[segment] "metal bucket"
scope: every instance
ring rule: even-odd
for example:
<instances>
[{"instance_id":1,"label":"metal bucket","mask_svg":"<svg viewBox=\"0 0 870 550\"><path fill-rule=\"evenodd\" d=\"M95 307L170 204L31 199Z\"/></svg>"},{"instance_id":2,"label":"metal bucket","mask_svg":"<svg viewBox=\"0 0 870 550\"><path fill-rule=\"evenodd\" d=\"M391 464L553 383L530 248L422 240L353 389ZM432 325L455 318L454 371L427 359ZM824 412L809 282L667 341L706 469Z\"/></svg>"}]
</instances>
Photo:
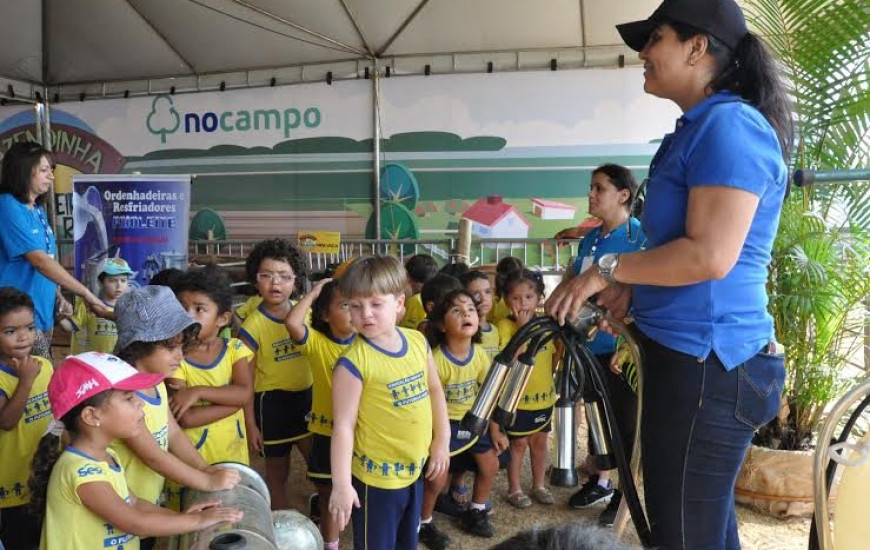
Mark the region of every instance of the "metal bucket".
<instances>
[{"instance_id":1,"label":"metal bucket","mask_svg":"<svg viewBox=\"0 0 870 550\"><path fill-rule=\"evenodd\" d=\"M237 549L254 550L277 550L271 512L268 504L256 490L239 484L233 489L215 492L205 492L194 490L187 490L182 504L186 508L197 503L205 501L220 500L222 506L240 509L244 514L240 522L215 526L192 533L185 534L180 537L178 549L187 550L233 550Z\"/></svg>"},{"instance_id":2,"label":"metal bucket","mask_svg":"<svg viewBox=\"0 0 870 550\"><path fill-rule=\"evenodd\" d=\"M279 510L272 513L278 550L323 550L324 546L323 538L314 523L302 514L294 510Z\"/></svg>"},{"instance_id":3,"label":"metal bucket","mask_svg":"<svg viewBox=\"0 0 870 550\"><path fill-rule=\"evenodd\" d=\"M237 508L245 514L238 523L220 525L180 536L178 548L182 550L233 550L237 549L254 550L278 550L275 542L275 533L270 506L270 498L267 486L258 473L249 467L238 463L222 463L218 466L238 470L241 476L240 483L230 490L215 492L205 492L192 489L185 491L182 504L185 508L202 501L220 500L223 506Z\"/></svg>"},{"instance_id":4,"label":"metal bucket","mask_svg":"<svg viewBox=\"0 0 870 550\"><path fill-rule=\"evenodd\" d=\"M240 473L241 477L240 481L238 485L250 488L259 493L266 502L267 508L271 508L271 501L268 488L262 477L255 470L244 464L233 462L221 462L213 465L224 468L231 468L236 470Z\"/></svg>"}]
</instances>

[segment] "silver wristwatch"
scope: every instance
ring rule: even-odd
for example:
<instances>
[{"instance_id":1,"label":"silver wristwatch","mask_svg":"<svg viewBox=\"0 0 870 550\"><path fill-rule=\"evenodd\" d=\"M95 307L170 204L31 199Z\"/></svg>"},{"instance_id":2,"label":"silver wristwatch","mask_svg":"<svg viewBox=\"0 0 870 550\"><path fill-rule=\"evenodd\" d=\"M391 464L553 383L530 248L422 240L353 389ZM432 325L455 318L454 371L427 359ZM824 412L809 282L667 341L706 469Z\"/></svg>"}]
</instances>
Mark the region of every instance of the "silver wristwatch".
<instances>
[{"instance_id":1,"label":"silver wristwatch","mask_svg":"<svg viewBox=\"0 0 870 550\"><path fill-rule=\"evenodd\" d=\"M619 263L619 255L614 253L608 253L601 256L597 262L596 265L599 275L609 283L614 283L616 282L613 274Z\"/></svg>"}]
</instances>

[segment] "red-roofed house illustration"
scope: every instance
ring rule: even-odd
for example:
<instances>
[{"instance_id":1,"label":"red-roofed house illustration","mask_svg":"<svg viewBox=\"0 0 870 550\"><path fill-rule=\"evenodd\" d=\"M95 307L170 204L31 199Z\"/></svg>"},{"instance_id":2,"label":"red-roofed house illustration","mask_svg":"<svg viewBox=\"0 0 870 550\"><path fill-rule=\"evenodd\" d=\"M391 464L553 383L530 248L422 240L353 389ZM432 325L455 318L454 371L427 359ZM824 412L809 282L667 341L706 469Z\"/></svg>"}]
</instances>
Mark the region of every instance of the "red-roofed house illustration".
<instances>
[{"instance_id":1,"label":"red-roofed house illustration","mask_svg":"<svg viewBox=\"0 0 870 550\"><path fill-rule=\"evenodd\" d=\"M532 214L544 220L564 220L573 219L576 211L576 207L565 203L538 198L532 198Z\"/></svg>"},{"instance_id":2,"label":"red-roofed house illustration","mask_svg":"<svg viewBox=\"0 0 870 550\"><path fill-rule=\"evenodd\" d=\"M463 218L469 219L472 223L472 234L484 238L517 238L526 239L528 235L530 224L514 206L504 202L502 196L492 195L478 201L462 214Z\"/></svg>"}]
</instances>

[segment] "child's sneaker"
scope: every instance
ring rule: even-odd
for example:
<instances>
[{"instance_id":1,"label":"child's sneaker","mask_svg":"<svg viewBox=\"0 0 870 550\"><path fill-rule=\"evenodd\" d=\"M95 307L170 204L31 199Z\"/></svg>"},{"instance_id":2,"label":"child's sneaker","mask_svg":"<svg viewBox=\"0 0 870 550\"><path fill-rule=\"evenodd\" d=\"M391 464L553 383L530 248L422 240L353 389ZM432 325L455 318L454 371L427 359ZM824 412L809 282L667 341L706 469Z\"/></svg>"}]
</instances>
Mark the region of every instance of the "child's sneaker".
<instances>
[{"instance_id":1,"label":"child's sneaker","mask_svg":"<svg viewBox=\"0 0 870 550\"><path fill-rule=\"evenodd\" d=\"M447 493L439 495L436 501L435 510L436 511L455 518L459 518L466 509L466 505L456 500L453 495L453 491L448 491Z\"/></svg>"},{"instance_id":2,"label":"child's sneaker","mask_svg":"<svg viewBox=\"0 0 870 550\"><path fill-rule=\"evenodd\" d=\"M451 542L449 536L436 527L434 520L420 525L419 534L419 542L426 546L431 550L443 550L447 548Z\"/></svg>"},{"instance_id":3,"label":"child's sneaker","mask_svg":"<svg viewBox=\"0 0 870 550\"><path fill-rule=\"evenodd\" d=\"M479 510L470 508L462 514L460 526L463 530L471 534L479 537L490 538L494 536L494 530L492 525L489 520L488 514L486 510Z\"/></svg>"},{"instance_id":4,"label":"child's sneaker","mask_svg":"<svg viewBox=\"0 0 870 550\"><path fill-rule=\"evenodd\" d=\"M598 483L598 477L594 476L582 486L580 490L570 497L569 502L569 506L576 509L584 509L595 505L599 503L609 503L613 496L614 491L611 484L608 488L601 487Z\"/></svg>"}]
</instances>

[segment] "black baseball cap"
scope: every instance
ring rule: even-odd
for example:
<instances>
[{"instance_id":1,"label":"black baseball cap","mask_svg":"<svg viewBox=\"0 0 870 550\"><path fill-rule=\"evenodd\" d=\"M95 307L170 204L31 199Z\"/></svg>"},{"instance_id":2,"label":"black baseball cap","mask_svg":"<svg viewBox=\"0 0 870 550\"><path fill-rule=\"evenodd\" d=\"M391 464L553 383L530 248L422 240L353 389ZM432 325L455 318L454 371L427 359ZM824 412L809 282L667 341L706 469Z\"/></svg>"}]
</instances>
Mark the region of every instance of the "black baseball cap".
<instances>
[{"instance_id":1,"label":"black baseball cap","mask_svg":"<svg viewBox=\"0 0 870 550\"><path fill-rule=\"evenodd\" d=\"M748 32L743 12L734 0L665 0L648 19L617 25L616 27L626 45L636 51L641 51L646 44L652 31L664 21L674 21L689 25L718 39L733 50Z\"/></svg>"}]
</instances>

